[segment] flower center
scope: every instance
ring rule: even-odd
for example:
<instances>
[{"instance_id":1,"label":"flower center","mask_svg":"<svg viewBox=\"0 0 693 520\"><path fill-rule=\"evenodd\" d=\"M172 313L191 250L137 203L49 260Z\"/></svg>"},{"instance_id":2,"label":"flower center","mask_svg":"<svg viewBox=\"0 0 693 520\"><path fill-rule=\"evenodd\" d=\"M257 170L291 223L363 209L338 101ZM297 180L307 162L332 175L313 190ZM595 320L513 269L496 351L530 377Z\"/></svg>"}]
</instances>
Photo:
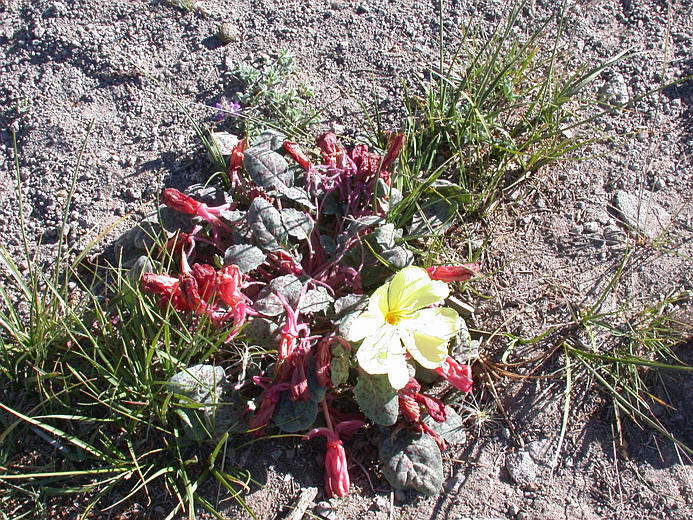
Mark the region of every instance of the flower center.
<instances>
[{"instance_id":1,"label":"flower center","mask_svg":"<svg viewBox=\"0 0 693 520\"><path fill-rule=\"evenodd\" d=\"M389 311L385 316L385 320L388 324L393 325L397 325L401 319L403 317L398 313L393 311Z\"/></svg>"}]
</instances>

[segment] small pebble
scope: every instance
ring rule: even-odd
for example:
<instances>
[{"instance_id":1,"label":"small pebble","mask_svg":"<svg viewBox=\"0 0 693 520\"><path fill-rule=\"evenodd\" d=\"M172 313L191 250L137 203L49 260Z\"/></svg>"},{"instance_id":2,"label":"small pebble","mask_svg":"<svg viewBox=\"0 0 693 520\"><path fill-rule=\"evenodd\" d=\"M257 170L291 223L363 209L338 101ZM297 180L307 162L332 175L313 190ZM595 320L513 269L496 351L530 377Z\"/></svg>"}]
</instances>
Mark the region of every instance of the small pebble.
<instances>
[{"instance_id":1,"label":"small pebble","mask_svg":"<svg viewBox=\"0 0 693 520\"><path fill-rule=\"evenodd\" d=\"M599 229L599 226L597 222L591 221L590 222L586 222L583 227L584 232L590 234L596 233Z\"/></svg>"},{"instance_id":2,"label":"small pebble","mask_svg":"<svg viewBox=\"0 0 693 520\"><path fill-rule=\"evenodd\" d=\"M233 42L238 41L240 37L239 31L235 24L227 22L220 25L217 36L221 42L226 44Z\"/></svg>"},{"instance_id":3,"label":"small pebble","mask_svg":"<svg viewBox=\"0 0 693 520\"><path fill-rule=\"evenodd\" d=\"M327 520L333 520L337 518L337 515L335 510L329 502L325 501L321 501L315 506L314 510L316 514L323 518Z\"/></svg>"}]
</instances>

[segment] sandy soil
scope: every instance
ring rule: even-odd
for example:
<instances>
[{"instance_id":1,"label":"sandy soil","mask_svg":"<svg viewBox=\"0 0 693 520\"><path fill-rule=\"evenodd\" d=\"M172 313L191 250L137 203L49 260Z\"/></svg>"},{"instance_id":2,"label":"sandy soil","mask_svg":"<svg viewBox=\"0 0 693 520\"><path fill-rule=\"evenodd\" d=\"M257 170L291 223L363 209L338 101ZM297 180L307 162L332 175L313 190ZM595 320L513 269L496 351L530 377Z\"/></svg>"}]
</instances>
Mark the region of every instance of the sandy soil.
<instances>
[{"instance_id":1,"label":"sandy soil","mask_svg":"<svg viewBox=\"0 0 693 520\"><path fill-rule=\"evenodd\" d=\"M202 1L201 8L186 13L162 1L98 0L0 0L0 242L19 258L18 210L10 129L16 129L22 185L30 239L44 238L38 260L50 265L72 171L89 123L93 121L65 236L71 243L82 244L115 224L112 239L143 216L163 186L185 186L203 179L210 166L188 121L164 90L173 91L199 121L210 123L214 111L209 109L223 94L232 96L237 84L231 73L239 63L265 59L285 47L297 55L298 78L314 90L326 124L334 121L345 134L358 127L359 101L377 93L388 124L395 129L402 115L401 84L414 85L416 77L437 58L437 3L420 1ZM498 330L530 338L570 320L570 310L583 309L604 290L624 254L628 240L619 215L619 197L632 196L657 210L642 227L649 240L629 243L636 256L604 308L637 307L692 288L691 265L693 226L692 114L693 84L689 81L649 97L601 123L601 130L623 136L611 146L596 146L588 152L596 158L548 167L531 179L522 198L506 201L489 219L457 228L472 241L491 236L484 258L484 271L493 274L477 288L490 299L479 301L470 325L486 333ZM391 490L377 469L376 431L357 436L351 462L354 491L347 500L320 503L313 511L326 518L573 519L664 518L676 520L693 517L693 481L690 463L680 461L669 444L627 422L623 430L628 446L617 444L611 407L588 380L575 380L567 432L556 466L552 465L562 421L564 378L494 378L492 388L478 365L476 400L489 409L491 421L469 431L466 443L447 452L444 491L429 499ZM596 88L604 87L628 99L693 72L693 6L689 0L578 0L573 7L563 50L575 53L575 63L597 63L629 47L640 54L597 80ZM264 486L250 493L247 501L261 519L282 518L305 486L322 487L322 446L316 441L300 446L267 441L238 456ZM457 25L475 20L490 28L510 9L508 0L462 0L445 3L445 30L451 46L458 38ZM691 442L693 383L689 377L660 383L675 386L679 412L662 411L678 435ZM529 31L558 8L553 1L528 1L518 31ZM221 22L234 23L240 38L223 46L216 34ZM547 342L514 350L509 361L531 360ZM566 364L559 354L531 375L548 376ZM491 359L508 345L498 336L482 350ZM524 476L509 475L514 460L523 461ZM690 361L690 346L682 346L680 355ZM229 519L242 516L229 504Z\"/></svg>"}]
</instances>

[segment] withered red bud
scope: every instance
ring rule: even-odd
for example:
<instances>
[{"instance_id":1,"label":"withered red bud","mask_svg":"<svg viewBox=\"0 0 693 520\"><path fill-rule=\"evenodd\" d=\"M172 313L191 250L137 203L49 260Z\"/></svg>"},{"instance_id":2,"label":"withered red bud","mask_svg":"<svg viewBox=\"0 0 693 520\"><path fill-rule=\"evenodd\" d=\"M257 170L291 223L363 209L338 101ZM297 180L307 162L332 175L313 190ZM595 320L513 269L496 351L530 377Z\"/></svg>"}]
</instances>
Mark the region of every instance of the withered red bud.
<instances>
[{"instance_id":1,"label":"withered red bud","mask_svg":"<svg viewBox=\"0 0 693 520\"><path fill-rule=\"evenodd\" d=\"M247 139L242 139L233 147L229 163L229 172L233 173L240 169L243 165L244 153L247 147Z\"/></svg>"},{"instance_id":2,"label":"withered red bud","mask_svg":"<svg viewBox=\"0 0 693 520\"><path fill-rule=\"evenodd\" d=\"M222 268L217 275L217 289L222 300L231 307L235 307L239 304L244 302L244 298L241 292L242 282L242 275L236 265L230 265Z\"/></svg>"},{"instance_id":3,"label":"withered red bud","mask_svg":"<svg viewBox=\"0 0 693 520\"><path fill-rule=\"evenodd\" d=\"M460 390L467 393L471 392L473 383L472 374L470 365L462 365L449 356L448 356L441 366L433 370L436 373L445 379L451 384Z\"/></svg>"},{"instance_id":4,"label":"withered red bud","mask_svg":"<svg viewBox=\"0 0 693 520\"><path fill-rule=\"evenodd\" d=\"M196 311L201 307L202 301L199 293L197 280L189 273L182 273L179 275L180 285L179 285L181 297L183 301L189 310Z\"/></svg>"},{"instance_id":5,"label":"withered red bud","mask_svg":"<svg viewBox=\"0 0 693 520\"><path fill-rule=\"evenodd\" d=\"M301 356L296 356L294 362L294 368L291 381L290 398L294 401L308 401L310 398L310 394L305 367L305 359Z\"/></svg>"},{"instance_id":6,"label":"withered red bud","mask_svg":"<svg viewBox=\"0 0 693 520\"><path fill-rule=\"evenodd\" d=\"M323 154L323 156L328 155L333 155L337 153L338 150L337 135L331 132L327 132L317 138L317 143L321 150Z\"/></svg>"},{"instance_id":7,"label":"withered red bud","mask_svg":"<svg viewBox=\"0 0 693 520\"><path fill-rule=\"evenodd\" d=\"M391 164L392 165L397 158L401 152L403 146L404 136L401 132L395 136L392 140L389 148L383 160L381 170L387 170Z\"/></svg>"},{"instance_id":8,"label":"withered red bud","mask_svg":"<svg viewBox=\"0 0 693 520\"><path fill-rule=\"evenodd\" d=\"M424 406L431 417L437 422L444 422L448 416L444 404L440 400L425 394L418 393L413 396L416 402Z\"/></svg>"},{"instance_id":9,"label":"withered red bud","mask_svg":"<svg viewBox=\"0 0 693 520\"><path fill-rule=\"evenodd\" d=\"M409 395L405 394L399 394L398 398L399 402L399 408L406 420L407 420L413 423L419 423L421 416L421 410L419 405L414 398Z\"/></svg>"},{"instance_id":10,"label":"withered red bud","mask_svg":"<svg viewBox=\"0 0 693 520\"><path fill-rule=\"evenodd\" d=\"M332 342L332 338L324 338L318 343L315 365L315 373L319 386L328 387L332 386L330 374L331 355L331 351L330 347Z\"/></svg>"},{"instance_id":11,"label":"withered red bud","mask_svg":"<svg viewBox=\"0 0 693 520\"><path fill-rule=\"evenodd\" d=\"M145 292L152 294L170 297L177 289L179 284L178 278L172 277L164 274L144 273L141 278L140 285L141 289Z\"/></svg>"},{"instance_id":12,"label":"withered red bud","mask_svg":"<svg viewBox=\"0 0 693 520\"><path fill-rule=\"evenodd\" d=\"M308 170L313 166L310 160L303 152L298 144L290 141L286 141L282 144L284 148L287 152L303 169Z\"/></svg>"},{"instance_id":13,"label":"withered red bud","mask_svg":"<svg viewBox=\"0 0 693 520\"><path fill-rule=\"evenodd\" d=\"M194 264L191 268L190 274L193 276L197 283L197 287L200 298L206 301L209 301L215 297L216 283L217 272L212 266L205 264Z\"/></svg>"},{"instance_id":14,"label":"withered red bud","mask_svg":"<svg viewBox=\"0 0 693 520\"><path fill-rule=\"evenodd\" d=\"M471 278L476 274L480 272L481 268L480 263L476 262L476 263L463 264L458 266L437 266L425 268L426 270L432 280L437 280L446 282L463 281L469 280Z\"/></svg>"},{"instance_id":15,"label":"withered red bud","mask_svg":"<svg viewBox=\"0 0 693 520\"><path fill-rule=\"evenodd\" d=\"M178 190L173 188L166 188L162 194L162 203L174 210L184 214L195 215L200 207L201 203L182 193Z\"/></svg>"}]
</instances>

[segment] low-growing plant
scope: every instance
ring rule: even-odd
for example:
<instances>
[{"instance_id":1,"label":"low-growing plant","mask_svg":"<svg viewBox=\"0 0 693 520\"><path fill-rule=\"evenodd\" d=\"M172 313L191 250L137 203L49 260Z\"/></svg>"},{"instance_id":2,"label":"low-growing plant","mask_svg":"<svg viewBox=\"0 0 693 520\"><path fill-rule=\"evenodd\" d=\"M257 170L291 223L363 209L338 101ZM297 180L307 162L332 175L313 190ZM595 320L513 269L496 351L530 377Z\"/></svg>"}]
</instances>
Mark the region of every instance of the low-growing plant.
<instances>
[{"instance_id":1,"label":"low-growing plant","mask_svg":"<svg viewBox=\"0 0 693 520\"><path fill-rule=\"evenodd\" d=\"M388 465L394 449L403 458L411 447L423 468L431 462L430 473L385 474L395 487L411 487L428 494L436 493L442 479L442 469L434 463L447 434L439 434L425 419L427 415L440 424L449 419L449 411L439 399L424 392L417 376L429 382L438 375L466 393L472 386L470 366L458 363L448 352L448 342L460 336L455 348L466 348L469 336L457 311L440 306L450 292L446 282L467 280L479 270L478 264L422 268L412 266L415 257L402 240L403 231L387 220L389 212L403 197L392 184L396 159L401 150L403 135L394 135L383 157L361 144L347 150L331 132L317 138L321 161L317 164L300 146L276 131L265 131L249 147L243 139L231 153L229 172L231 190L217 194L215 203L208 204L171 188L164 190L162 200L166 208L190 217L186 227L171 236L155 261L170 265L169 272L144 272L141 282L142 291L154 294L162 308L188 314L226 331L226 344L244 345L261 355L234 369L236 400L253 404L231 410L235 424L246 424L249 434L259 437L271 425L288 434L303 433L307 439L322 435L327 438L325 483L328 496L345 496L350 483L342 438L351 436L368 420L379 425L416 432L381 452ZM408 234L428 235L427 225L412 223ZM220 432L211 427L207 435L214 439ZM428 434L435 442L421 440L420 434ZM416 376L417 370L434 374Z\"/></svg>"},{"instance_id":2,"label":"low-growing plant","mask_svg":"<svg viewBox=\"0 0 693 520\"><path fill-rule=\"evenodd\" d=\"M315 120L317 113L314 107L309 103L314 95L309 87L295 78L296 71L293 53L282 48L275 59L268 58L257 65L241 62L233 73L243 83L243 89L236 94L241 106L247 108L239 122L245 125L245 134L254 137L267 127L268 123L273 122L284 131L306 135L306 131Z\"/></svg>"}]
</instances>

